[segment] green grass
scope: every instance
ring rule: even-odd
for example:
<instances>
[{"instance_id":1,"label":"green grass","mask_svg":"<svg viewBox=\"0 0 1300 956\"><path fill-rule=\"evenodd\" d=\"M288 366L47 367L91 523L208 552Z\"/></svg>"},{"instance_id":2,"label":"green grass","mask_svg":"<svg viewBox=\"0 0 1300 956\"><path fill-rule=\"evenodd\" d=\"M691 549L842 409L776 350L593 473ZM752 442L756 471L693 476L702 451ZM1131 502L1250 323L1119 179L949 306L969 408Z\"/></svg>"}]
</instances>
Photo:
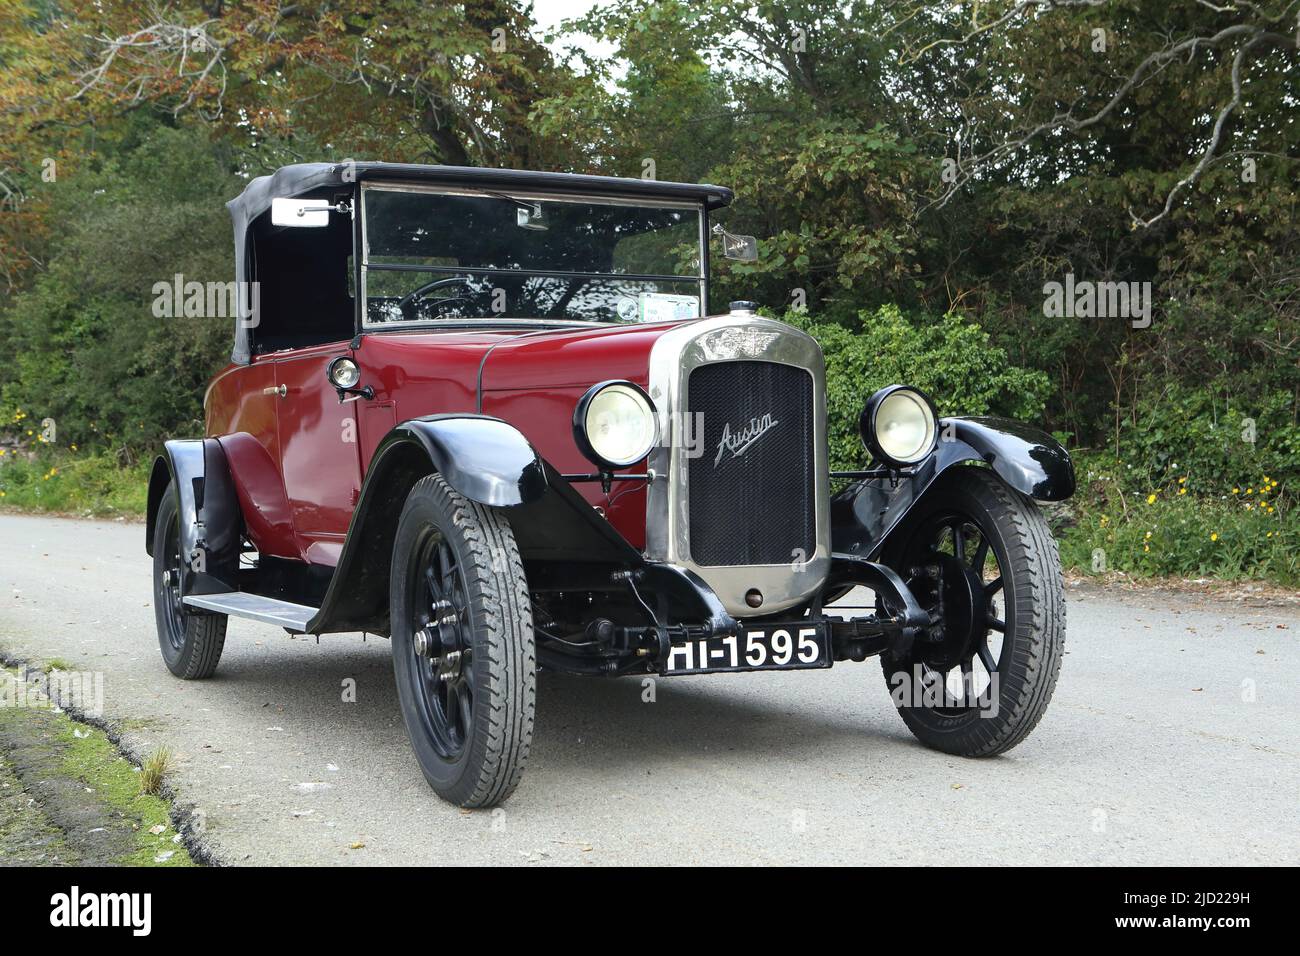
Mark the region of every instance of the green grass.
<instances>
[{"instance_id":1,"label":"green grass","mask_svg":"<svg viewBox=\"0 0 1300 956\"><path fill-rule=\"evenodd\" d=\"M34 706L0 706L0 720L9 733L19 733L29 746L46 755L47 766L76 781L102 810L104 820L124 819L130 823L134 848L108 861L115 865L187 867L196 865L184 845L173 841L177 834L171 823L169 803L160 794L145 792L145 773L123 756L102 729L77 722L63 712L56 711L43 699L28 701ZM0 681L7 685L19 679L13 670L0 667ZM0 836L8 824L0 818ZM164 860L157 859L164 854L171 854Z\"/></svg>"},{"instance_id":2,"label":"green grass","mask_svg":"<svg viewBox=\"0 0 1300 956\"><path fill-rule=\"evenodd\" d=\"M0 751L0 845L5 866L39 866L74 865L80 862L75 849L68 844L64 834L48 817L41 806L27 794L20 779L6 760L4 753Z\"/></svg>"},{"instance_id":3,"label":"green grass","mask_svg":"<svg viewBox=\"0 0 1300 956\"><path fill-rule=\"evenodd\" d=\"M144 791L144 774L122 757L104 733L93 727L87 736L79 737L74 734L75 724L70 719L57 736L66 747L63 763L64 770L92 788L103 802L137 822L135 833L137 849L119 862L128 866L195 866L184 846L172 842L176 832L171 825L168 804L160 795ZM168 851L174 851L166 861L159 861L155 858ZM159 834L149 831L159 826L164 827Z\"/></svg>"},{"instance_id":4,"label":"green grass","mask_svg":"<svg viewBox=\"0 0 1300 956\"><path fill-rule=\"evenodd\" d=\"M1101 457L1081 457L1077 462L1080 490L1068 504L1073 517L1069 526L1057 529L1064 565L1083 572L1118 571L1137 577L1210 578L1231 581L1265 581L1286 586L1300 585L1300 516L1282 478L1260 475L1251 484L1226 485L1214 477L1191 474L1173 476L1159 486L1130 480L1124 463Z\"/></svg>"},{"instance_id":5,"label":"green grass","mask_svg":"<svg viewBox=\"0 0 1300 956\"><path fill-rule=\"evenodd\" d=\"M100 517L141 516L145 513L150 462L144 461L124 465L119 455L111 450L93 452L44 448L30 453L6 449L0 460L0 506L35 511L67 513Z\"/></svg>"}]
</instances>

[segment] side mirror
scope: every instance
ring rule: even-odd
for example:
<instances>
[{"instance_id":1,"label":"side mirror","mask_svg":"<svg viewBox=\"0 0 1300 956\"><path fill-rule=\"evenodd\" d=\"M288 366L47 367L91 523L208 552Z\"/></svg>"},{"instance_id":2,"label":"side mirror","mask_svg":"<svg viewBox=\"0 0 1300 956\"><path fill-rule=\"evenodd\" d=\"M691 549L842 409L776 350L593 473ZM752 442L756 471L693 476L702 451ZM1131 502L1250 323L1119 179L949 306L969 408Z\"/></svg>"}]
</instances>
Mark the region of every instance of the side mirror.
<instances>
[{"instance_id":1,"label":"side mirror","mask_svg":"<svg viewBox=\"0 0 1300 956\"><path fill-rule=\"evenodd\" d=\"M721 238L724 258L741 261L754 261L758 260L757 240L755 236L731 234L719 224L715 224L712 229L713 233Z\"/></svg>"},{"instance_id":2,"label":"side mirror","mask_svg":"<svg viewBox=\"0 0 1300 956\"><path fill-rule=\"evenodd\" d=\"M330 212L336 208L329 200L282 198L273 198L271 208L272 224L277 226L296 227L324 227L328 225Z\"/></svg>"}]
</instances>

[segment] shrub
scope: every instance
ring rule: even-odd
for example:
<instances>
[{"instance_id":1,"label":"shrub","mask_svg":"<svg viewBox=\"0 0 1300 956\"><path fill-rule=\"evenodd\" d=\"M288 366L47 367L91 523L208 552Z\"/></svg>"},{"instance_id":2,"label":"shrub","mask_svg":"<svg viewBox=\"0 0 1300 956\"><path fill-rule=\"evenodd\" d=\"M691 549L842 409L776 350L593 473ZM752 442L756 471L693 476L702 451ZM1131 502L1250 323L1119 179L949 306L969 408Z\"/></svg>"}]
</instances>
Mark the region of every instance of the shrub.
<instances>
[{"instance_id":1,"label":"shrub","mask_svg":"<svg viewBox=\"0 0 1300 956\"><path fill-rule=\"evenodd\" d=\"M145 511L150 460L132 460L113 448L92 452L45 448L32 452L3 448L0 457L0 505L39 511L62 512L93 516L142 515Z\"/></svg>"},{"instance_id":2,"label":"shrub","mask_svg":"<svg viewBox=\"0 0 1300 956\"><path fill-rule=\"evenodd\" d=\"M865 467L868 457L859 437L858 419L866 399L878 388L895 383L911 384L925 391L936 404L940 415L998 414L1033 421L1041 414L1051 384L1044 373L1011 365L1005 351L992 345L986 331L956 315L924 318L912 323L894 306L886 306L873 313L860 314L861 330L852 331L842 325L820 321L800 312L791 312L782 318L818 338L826 355L831 469L847 470Z\"/></svg>"},{"instance_id":3,"label":"shrub","mask_svg":"<svg viewBox=\"0 0 1300 956\"><path fill-rule=\"evenodd\" d=\"M1164 384L1158 393L1136 405L1134 418L1122 423L1118 446L1126 472L1133 472L1155 486L1181 476L1214 476L1224 482L1247 485L1266 473L1284 483L1300 478L1300 429L1294 422L1293 396L1285 390L1253 395L1243 389L1220 388L1208 385L1193 388L1172 382Z\"/></svg>"},{"instance_id":4,"label":"shrub","mask_svg":"<svg viewBox=\"0 0 1300 956\"><path fill-rule=\"evenodd\" d=\"M1070 506L1074 523L1060 534L1063 564L1085 571L1117 571L1144 576L1213 577L1230 580L1268 579L1285 584L1300 584L1300 529L1283 479L1265 473L1233 485L1232 479L1196 472L1173 475L1165 483L1150 485L1142 469L1108 455L1075 456L1081 488Z\"/></svg>"}]
</instances>

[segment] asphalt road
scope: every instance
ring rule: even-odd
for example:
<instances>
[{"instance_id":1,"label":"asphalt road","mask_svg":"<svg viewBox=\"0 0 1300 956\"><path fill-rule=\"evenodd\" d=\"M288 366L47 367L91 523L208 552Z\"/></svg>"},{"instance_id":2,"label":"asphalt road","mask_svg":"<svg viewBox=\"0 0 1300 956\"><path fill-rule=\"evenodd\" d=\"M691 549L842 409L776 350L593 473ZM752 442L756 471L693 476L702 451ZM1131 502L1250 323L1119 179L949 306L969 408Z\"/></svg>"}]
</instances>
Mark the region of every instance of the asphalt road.
<instances>
[{"instance_id":1,"label":"asphalt road","mask_svg":"<svg viewBox=\"0 0 1300 956\"><path fill-rule=\"evenodd\" d=\"M177 757L171 784L207 820L205 843L220 862L283 864L739 864L788 863L1057 864L1295 864L1300 861L1300 609L1165 593L1070 588L1067 653L1054 700L1036 732L1010 755L979 761L950 757L919 746L894 712L876 662L839 664L830 671L676 678L657 682L654 703L644 703L641 681L540 677L535 740L524 782L507 806L494 811L465 812L442 803L427 788L410 753L397 707L387 640L350 635L292 639L278 628L232 619L220 671L211 682L181 682L167 673L157 649L142 525L0 515L0 651L26 660L61 658L77 669L104 673L104 714L137 753L165 744ZM348 680L355 681L355 702L344 702Z\"/></svg>"}]
</instances>

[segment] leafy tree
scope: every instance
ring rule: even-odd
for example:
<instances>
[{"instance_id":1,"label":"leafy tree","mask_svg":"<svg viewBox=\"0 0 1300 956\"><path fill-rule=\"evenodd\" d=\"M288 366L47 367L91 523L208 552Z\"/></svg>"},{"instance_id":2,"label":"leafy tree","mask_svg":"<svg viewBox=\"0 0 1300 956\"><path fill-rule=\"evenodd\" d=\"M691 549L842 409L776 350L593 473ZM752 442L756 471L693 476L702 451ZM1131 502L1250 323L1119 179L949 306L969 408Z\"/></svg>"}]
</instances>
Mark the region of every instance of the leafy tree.
<instances>
[{"instance_id":1,"label":"leafy tree","mask_svg":"<svg viewBox=\"0 0 1300 956\"><path fill-rule=\"evenodd\" d=\"M8 345L13 361L0 368L0 422L10 423L21 411L28 422L54 418L60 444L106 442L128 448L148 448L178 432L202 432L201 400L206 382L229 348L230 320L158 317L153 314L154 283L171 283L176 272L191 280L224 282L232 277L229 218L220 201L241 189L228 157L222 158L202 130L176 129L141 120L110 157L83 167L80 174L51 192L49 217L52 227L46 268L0 312L0 336Z\"/></svg>"}]
</instances>

